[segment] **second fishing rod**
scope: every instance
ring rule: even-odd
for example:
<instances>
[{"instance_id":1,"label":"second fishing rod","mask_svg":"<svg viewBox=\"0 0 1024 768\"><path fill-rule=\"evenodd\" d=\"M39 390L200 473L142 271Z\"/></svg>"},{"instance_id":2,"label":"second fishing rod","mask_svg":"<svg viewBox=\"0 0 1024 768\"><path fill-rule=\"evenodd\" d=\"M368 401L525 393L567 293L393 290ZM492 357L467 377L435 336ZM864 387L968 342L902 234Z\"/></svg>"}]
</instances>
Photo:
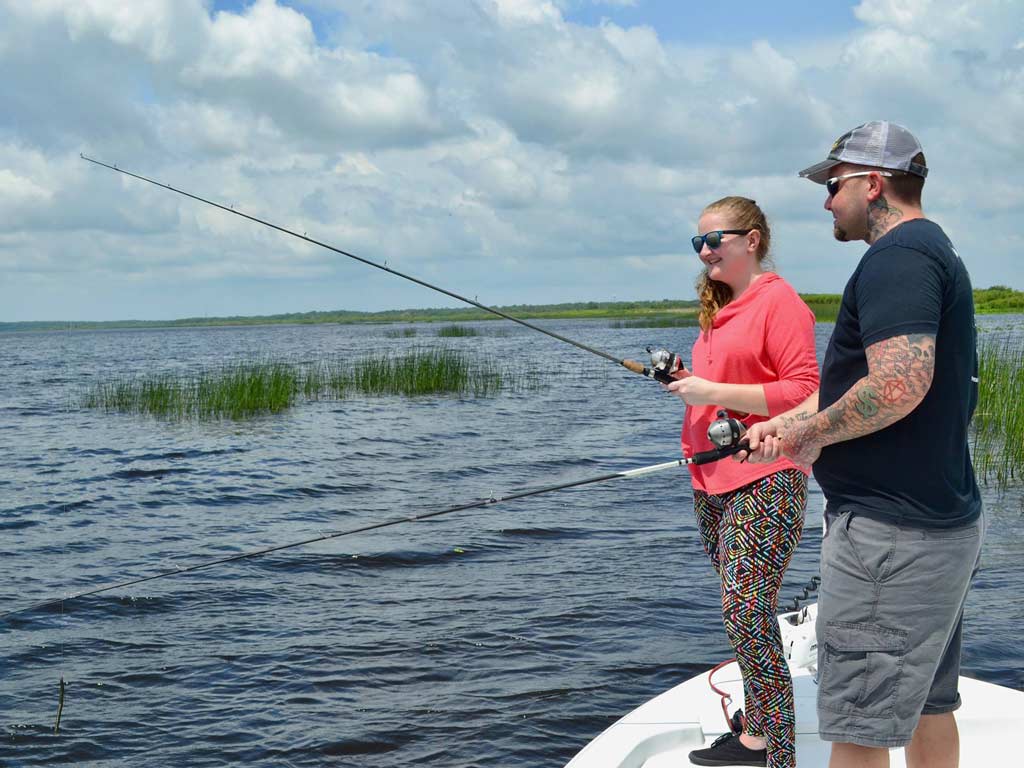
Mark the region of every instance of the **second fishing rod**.
<instances>
[{"instance_id":1,"label":"second fishing rod","mask_svg":"<svg viewBox=\"0 0 1024 768\"><path fill-rule=\"evenodd\" d=\"M620 358L517 317L416 277L391 268L385 265L357 255L285 227L235 209L234 207L219 203L105 162L80 154L83 160L170 191L276 230L430 289L568 344L615 363L633 372L666 384L674 380L666 366L667 361L674 359L678 362L678 356L663 350L652 351L652 362L650 367L634 360Z\"/></svg>"}]
</instances>

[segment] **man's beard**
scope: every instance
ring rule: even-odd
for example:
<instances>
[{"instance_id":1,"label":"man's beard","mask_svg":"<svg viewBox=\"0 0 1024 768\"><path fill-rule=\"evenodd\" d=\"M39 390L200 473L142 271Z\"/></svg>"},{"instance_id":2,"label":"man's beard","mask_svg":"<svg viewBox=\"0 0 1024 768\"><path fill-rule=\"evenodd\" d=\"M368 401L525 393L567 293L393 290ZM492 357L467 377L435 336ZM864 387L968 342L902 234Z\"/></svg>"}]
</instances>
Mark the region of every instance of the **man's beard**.
<instances>
[{"instance_id":1,"label":"man's beard","mask_svg":"<svg viewBox=\"0 0 1024 768\"><path fill-rule=\"evenodd\" d=\"M833 227L833 232L835 239L841 242L846 242L850 239L848 234L846 230L839 226L838 223L834 222Z\"/></svg>"}]
</instances>

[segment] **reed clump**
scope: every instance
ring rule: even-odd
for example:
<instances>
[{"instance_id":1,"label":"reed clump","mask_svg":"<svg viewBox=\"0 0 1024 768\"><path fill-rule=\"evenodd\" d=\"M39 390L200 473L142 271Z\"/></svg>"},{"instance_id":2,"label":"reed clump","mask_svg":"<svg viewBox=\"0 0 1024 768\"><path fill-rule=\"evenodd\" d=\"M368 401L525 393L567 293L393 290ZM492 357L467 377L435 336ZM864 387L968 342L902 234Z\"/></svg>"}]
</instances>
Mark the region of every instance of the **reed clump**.
<instances>
[{"instance_id":1,"label":"reed clump","mask_svg":"<svg viewBox=\"0 0 1024 768\"><path fill-rule=\"evenodd\" d=\"M399 354L385 353L363 357L347 370L336 370L330 384L332 390L339 398L355 393L378 395L397 395L412 396L442 394L485 396L494 394L502 389L504 378L499 366L487 359L470 361L468 357L454 350L425 348Z\"/></svg>"},{"instance_id":2,"label":"reed clump","mask_svg":"<svg viewBox=\"0 0 1024 768\"><path fill-rule=\"evenodd\" d=\"M294 367L286 363L254 361L231 364L193 374L174 375L169 373L134 377L123 377L94 386L83 397L83 405L88 408L131 413L144 413L167 419L240 419L262 414L278 413L292 406L298 392L299 377Z\"/></svg>"},{"instance_id":3,"label":"reed clump","mask_svg":"<svg viewBox=\"0 0 1024 768\"><path fill-rule=\"evenodd\" d=\"M384 330L384 338L409 338L417 336L417 329L414 327L405 327L407 328L391 329Z\"/></svg>"},{"instance_id":4,"label":"reed clump","mask_svg":"<svg viewBox=\"0 0 1024 768\"><path fill-rule=\"evenodd\" d=\"M299 373L293 365L281 362L258 362L226 366L217 371L205 372L194 379L194 398L196 413L200 418L223 418L238 419L260 414L281 412L292 406L298 393Z\"/></svg>"},{"instance_id":5,"label":"reed clump","mask_svg":"<svg viewBox=\"0 0 1024 768\"><path fill-rule=\"evenodd\" d=\"M124 413L140 413L171 420L241 419L280 412L303 400L339 399L355 396L401 396L454 395L466 397L490 396L506 391L534 390L544 385L543 377L531 371L517 372L500 366L491 358L471 358L455 350L444 348L423 348L406 352L369 355L351 362L335 358L304 362L250 361L213 368L193 374L162 374L122 377L92 386L80 400L84 407Z\"/></svg>"},{"instance_id":6,"label":"reed clump","mask_svg":"<svg viewBox=\"0 0 1024 768\"><path fill-rule=\"evenodd\" d=\"M480 332L476 329L470 326L454 324L438 328L436 335L443 338L464 337L472 337L479 336Z\"/></svg>"},{"instance_id":7,"label":"reed clump","mask_svg":"<svg viewBox=\"0 0 1024 768\"><path fill-rule=\"evenodd\" d=\"M662 316L653 316L646 318L630 320L613 321L608 327L615 329L648 328L665 328L694 327L699 325L697 317L693 315L664 315Z\"/></svg>"},{"instance_id":8,"label":"reed clump","mask_svg":"<svg viewBox=\"0 0 1024 768\"><path fill-rule=\"evenodd\" d=\"M982 338L979 343L979 399L972 423L972 457L977 476L984 484L993 479L998 487L1005 487L1022 476L1021 466L1024 461L1024 351L1019 340L1006 336L1000 338Z\"/></svg>"}]
</instances>

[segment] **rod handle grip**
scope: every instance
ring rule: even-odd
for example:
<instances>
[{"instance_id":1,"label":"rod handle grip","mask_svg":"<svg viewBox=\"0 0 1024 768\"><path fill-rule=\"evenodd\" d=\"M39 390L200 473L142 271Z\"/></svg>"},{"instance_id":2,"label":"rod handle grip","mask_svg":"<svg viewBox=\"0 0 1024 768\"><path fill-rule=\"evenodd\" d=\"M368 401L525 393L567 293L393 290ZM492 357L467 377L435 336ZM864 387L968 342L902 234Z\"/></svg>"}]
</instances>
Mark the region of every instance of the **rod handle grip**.
<instances>
[{"instance_id":1,"label":"rod handle grip","mask_svg":"<svg viewBox=\"0 0 1024 768\"><path fill-rule=\"evenodd\" d=\"M654 368L648 368L641 363L633 360L620 360L620 364L632 372L654 379L664 384L669 384L675 381L674 377L664 371Z\"/></svg>"},{"instance_id":2,"label":"rod handle grip","mask_svg":"<svg viewBox=\"0 0 1024 768\"><path fill-rule=\"evenodd\" d=\"M740 451L749 449L749 442L744 440L734 445L724 448L705 451L694 454L692 463L697 465L711 463L732 455Z\"/></svg>"}]
</instances>

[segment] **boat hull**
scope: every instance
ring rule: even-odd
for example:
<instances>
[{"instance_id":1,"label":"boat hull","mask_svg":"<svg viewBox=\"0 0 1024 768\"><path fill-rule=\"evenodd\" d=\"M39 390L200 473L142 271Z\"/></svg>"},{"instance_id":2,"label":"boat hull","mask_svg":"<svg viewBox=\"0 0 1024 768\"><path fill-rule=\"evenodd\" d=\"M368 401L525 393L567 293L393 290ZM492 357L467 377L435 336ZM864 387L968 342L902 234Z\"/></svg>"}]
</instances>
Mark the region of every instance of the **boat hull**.
<instances>
[{"instance_id":1,"label":"boat hull","mask_svg":"<svg viewBox=\"0 0 1024 768\"><path fill-rule=\"evenodd\" d=\"M644 703L601 733L569 762L565 768L676 768L689 765L688 752L706 746L727 730L719 696L710 687L707 672L682 683ZM960 677L960 691L963 704L956 714L961 744L960 768L1021 765L1021 749L1013 746L1010 735L1024 730L1024 693L970 678ZM779 616L793 678L796 721L796 754L798 766L823 766L828 764L830 745L818 738L814 669L816 650L813 640L814 605L798 613ZM739 667L733 662L715 672L714 683L739 705L744 700ZM890 767L901 768L906 765L903 748L890 749Z\"/></svg>"}]
</instances>

